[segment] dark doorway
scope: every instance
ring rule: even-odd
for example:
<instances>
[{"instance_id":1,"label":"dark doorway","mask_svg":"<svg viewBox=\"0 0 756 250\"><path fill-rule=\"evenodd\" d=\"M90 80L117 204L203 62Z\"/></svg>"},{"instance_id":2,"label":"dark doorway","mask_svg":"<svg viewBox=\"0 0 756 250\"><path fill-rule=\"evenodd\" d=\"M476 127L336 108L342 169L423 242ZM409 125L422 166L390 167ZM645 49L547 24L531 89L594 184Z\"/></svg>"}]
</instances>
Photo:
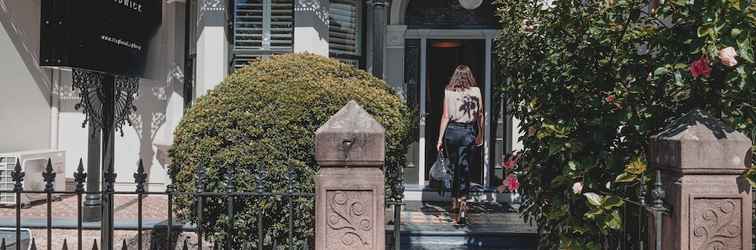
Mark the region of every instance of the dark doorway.
<instances>
[{"instance_id":1,"label":"dark doorway","mask_svg":"<svg viewBox=\"0 0 756 250\"><path fill-rule=\"evenodd\" d=\"M426 65L427 65L426 77L427 81L426 112L426 124L425 128L426 142L426 176L429 176L429 172L430 168L437 158L436 142L438 141L440 119L442 114L444 90L456 67L461 64L468 65L472 70L481 92L484 92L484 87L485 41L481 39L449 39L435 40L428 40L427 48L428 48ZM477 147L473 150L471 164L471 180L476 183L482 184L483 176L483 151L481 147Z\"/></svg>"}]
</instances>

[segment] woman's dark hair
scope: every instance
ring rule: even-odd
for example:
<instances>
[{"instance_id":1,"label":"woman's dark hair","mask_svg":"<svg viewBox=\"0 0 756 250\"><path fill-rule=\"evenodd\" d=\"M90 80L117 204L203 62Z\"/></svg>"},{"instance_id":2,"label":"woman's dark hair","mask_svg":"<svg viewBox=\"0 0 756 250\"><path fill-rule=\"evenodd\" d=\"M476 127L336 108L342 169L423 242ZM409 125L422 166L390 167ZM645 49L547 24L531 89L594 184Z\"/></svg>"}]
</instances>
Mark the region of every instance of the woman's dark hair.
<instances>
[{"instance_id":1,"label":"woman's dark hair","mask_svg":"<svg viewBox=\"0 0 756 250\"><path fill-rule=\"evenodd\" d=\"M466 89L477 86L477 83L473 74L472 73L470 68L466 65L460 65L456 67L456 68L446 88L446 89L451 90L457 91Z\"/></svg>"}]
</instances>

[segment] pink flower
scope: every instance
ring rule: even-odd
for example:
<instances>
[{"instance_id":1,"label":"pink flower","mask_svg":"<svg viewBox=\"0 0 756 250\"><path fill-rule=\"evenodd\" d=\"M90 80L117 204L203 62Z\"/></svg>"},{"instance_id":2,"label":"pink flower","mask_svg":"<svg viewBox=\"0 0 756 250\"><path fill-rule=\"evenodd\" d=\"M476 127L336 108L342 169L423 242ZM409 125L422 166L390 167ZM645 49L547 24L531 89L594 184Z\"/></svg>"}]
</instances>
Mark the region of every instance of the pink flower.
<instances>
[{"instance_id":1,"label":"pink flower","mask_svg":"<svg viewBox=\"0 0 756 250\"><path fill-rule=\"evenodd\" d=\"M575 182L572 187L573 193L578 194L582 193L583 187L583 186L582 182Z\"/></svg>"},{"instance_id":2,"label":"pink flower","mask_svg":"<svg viewBox=\"0 0 756 250\"><path fill-rule=\"evenodd\" d=\"M516 153L506 155L504 160L501 164L502 167L509 170L513 169L517 164L518 160L519 160L520 156L519 154L515 152Z\"/></svg>"},{"instance_id":3,"label":"pink flower","mask_svg":"<svg viewBox=\"0 0 756 250\"><path fill-rule=\"evenodd\" d=\"M736 66L738 62L735 58L737 55L737 53L733 47L728 47L721 49L718 54L719 56L720 62L724 65L731 67L732 67Z\"/></svg>"},{"instance_id":4,"label":"pink flower","mask_svg":"<svg viewBox=\"0 0 756 250\"><path fill-rule=\"evenodd\" d=\"M520 184L517 178L514 174L509 174L511 175L508 175L505 181L508 189L511 192L513 192L519 189Z\"/></svg>"},{"instance_id":5,"label":"pink flower","mask_svg":"<svg viewBox=\"0 0 756 250\"><path fill-rule=\"evenodd\" d=\"M616 97L614 95L610 95L606 97L605 100L608 103L613 103L615 101Z\"/></svg>"},{"instance_id":6,"label":"pink flower","mask_svg":"<svg viewBox=\"0 0 756 250\"><path fill-rule=\"evenodd\" d=\"M699 76L708 77L710 76L711 72L711 68L710 68L708 59L705 57L701 57L700 59L696 60L690 64L689 70L691 74L694 78L698 78Z\"/></svg>"}]
</instances>

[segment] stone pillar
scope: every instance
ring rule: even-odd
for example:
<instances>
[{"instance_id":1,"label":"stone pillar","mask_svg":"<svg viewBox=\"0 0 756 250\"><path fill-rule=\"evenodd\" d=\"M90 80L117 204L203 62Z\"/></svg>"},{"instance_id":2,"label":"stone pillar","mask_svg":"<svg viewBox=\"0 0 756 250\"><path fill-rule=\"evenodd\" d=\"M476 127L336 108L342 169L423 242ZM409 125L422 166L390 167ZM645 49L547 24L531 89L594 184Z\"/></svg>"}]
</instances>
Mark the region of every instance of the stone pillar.
<instances>
[{"instance_id":1,"label":"stone pillar","mask_svg":"<svg viewBox=\"0 0 756 250\"><path fill-rule=\"evenodd\" d=\"M752 142L745 135L725 126L722 122L704 115L701 111L692 111L654 137L649 145L649 160L652 167L659 167L665 192L661 192L665 202L670 209L669 213L663 217L661 249L751 249L752 221L752 206L750 185L741 175L750 167Z\"/></svg>"},{"instance_id":2,"label":"stone pillar","mask_svg":"<svg viewBox=\"0 0 756 250\"><path fill-rule=\"evenodd\" d=\"M319 174L315 177L316 191L316 209L315 250L336 250L341 249L360 250L364 249L381 250L385 249L384 208L384 176L383 167L385 156L385 129L355 101L351 101L334 115L321 127L315 133L315 156L320 167Z\"/></svg>"}]
</instances>

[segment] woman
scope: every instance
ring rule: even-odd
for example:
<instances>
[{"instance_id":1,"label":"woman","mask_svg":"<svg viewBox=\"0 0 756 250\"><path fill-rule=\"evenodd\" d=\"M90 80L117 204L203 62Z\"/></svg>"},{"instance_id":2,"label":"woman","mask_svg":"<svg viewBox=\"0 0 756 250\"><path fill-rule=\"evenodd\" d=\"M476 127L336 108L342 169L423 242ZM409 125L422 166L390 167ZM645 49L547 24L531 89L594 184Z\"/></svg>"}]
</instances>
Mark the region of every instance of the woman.
<instances>
[{"instance_id":1,"label":"woman","mask_svg":"<svg viewBox=\"0 0 756 250\"><path fill-rule=\"evenodd\" d=\"M470 157L473 146L482 144L483 138L483 113L482 109L483 103L480 90L469 67L465 65L458 65L444 91L443 113L441 118L437 146L439 152L445 149L453 170L452 194L454 198L452 205L453 210L460 209L456 219L456 223L463 223L467 207L466 201L470 182Z\"/></svg>"}]
</instances>

